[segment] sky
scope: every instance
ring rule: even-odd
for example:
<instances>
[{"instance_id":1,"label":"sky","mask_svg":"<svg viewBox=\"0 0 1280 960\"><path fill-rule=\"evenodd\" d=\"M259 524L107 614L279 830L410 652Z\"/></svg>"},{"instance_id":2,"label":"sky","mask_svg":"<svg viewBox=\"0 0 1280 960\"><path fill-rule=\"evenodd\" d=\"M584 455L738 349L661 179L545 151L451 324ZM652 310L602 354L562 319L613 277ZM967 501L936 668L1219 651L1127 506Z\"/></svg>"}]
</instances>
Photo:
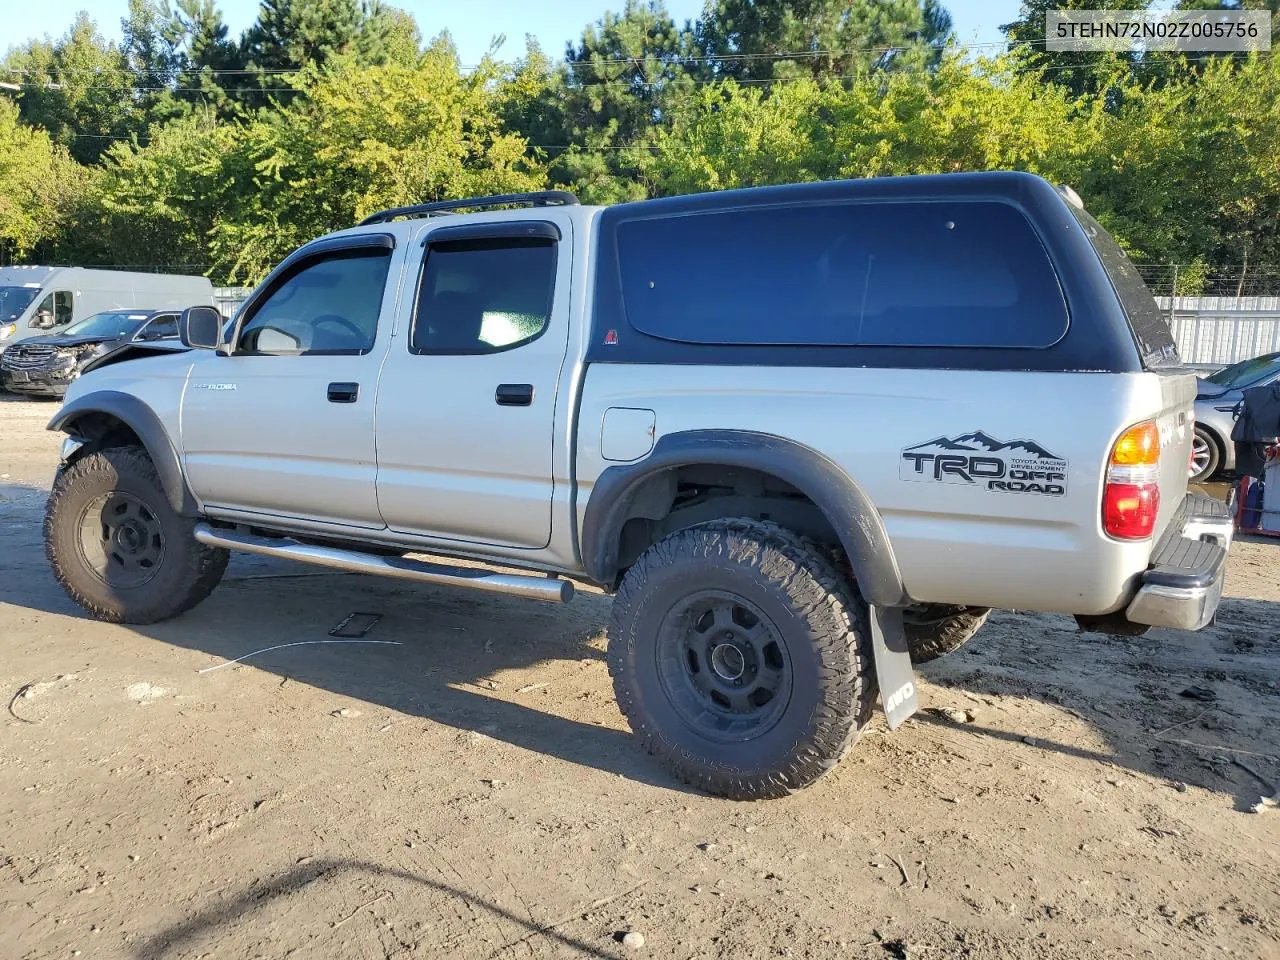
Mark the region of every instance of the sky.
<instances>
[{"instance_id":1,"label":"sky","mask_svg":"<svg viewBox=\"0 0 1280 960\"><path fill-rule=\"evenodd\" d=\"M447 28L453 37L464 65L474 64L485 53L495 35L504 33L506 40L498 55L512 60L523 52L525 34L534 34L550 56L562 57L566 42L579 36L584 25L597 19L606 8L621 9L623 0L464 0L460 3L437 0L391 0L392 4L413 13L425 37L432 37ZM127 10L127 0L0 0L0 7L12 8L0 22L0 52L33 37L65 33L78 11L86 10L109 39L119 40L121 18ZM945 4L952 14L958 39L964 43L989 43L1003 40L999 25L1017 18L1019 0L953 0ZM223 16L234 37L254 21L259 0L218 0ZM677 22L698 16L704 0L667 0L668 8Z\"/></svg>"}]
</instances>

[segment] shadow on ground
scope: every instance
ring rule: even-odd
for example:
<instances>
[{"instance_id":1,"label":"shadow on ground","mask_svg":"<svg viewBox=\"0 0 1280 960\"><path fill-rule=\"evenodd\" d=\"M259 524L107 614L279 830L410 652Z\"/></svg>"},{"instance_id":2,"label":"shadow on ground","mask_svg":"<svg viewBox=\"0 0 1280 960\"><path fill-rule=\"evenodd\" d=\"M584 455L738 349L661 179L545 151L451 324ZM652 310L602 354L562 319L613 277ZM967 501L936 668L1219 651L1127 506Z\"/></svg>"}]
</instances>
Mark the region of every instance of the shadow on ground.
<instances>
[{"instance_id":1,"label":"shadow on ground","mask_svg":"<svg viewBox=\"0 0 1280 960\"><path fill-rule=\"evenodd\" d=\"M419 587L371 576L327 572L283 561L237 556L214 594L193 611L167 623L129 628L156 640L208 654L210 666L278 645L334 640L328 633L352 612L369 612L383 617L366 637L381 644L310 644L253 655L247 665L398 712L481 733L535 752L673 790L685 789L636 747L629 732L553 714L502 698L516 692L489 679L498 672L560 661L602 660L601 643L589 643L602 635L610 599L582 591L570 605L560 606L454 588ZM0 603L82 618L83 614L53 581L43 555L37 511L28 509L31 520L0 554Z\"/></svg>"},{"instance_id":2,"label":"shadow on ground","mask_svg":"<svg viewBox=\"0 0 1280 960\"><path fill-rule=\"evenodd\" d=\"M568 920L577 918L577 913L560 921L539 925L461 889L403 870L367 861L325 858L300 865L235 892L226 891L217 906L208 908L138 944L133 951L137 960L159 960L164 957L185 955L196 943L231 926L254 917L280 900L305 893L312 884L348 878L384 891L359 907L347 919L393 895L387 887L402 888L409 897L434 892L463 903L472 914L483 913L494 919L509 922L525 932L496 948L491 955L496 956L539 936L587 957L609 958L617 955L602 952L589 944L560 932L556 927ZM346 921L340 919L330 926L334 928Z\"/></svg>"},{"instance_id":3,"label":"shadow on ground","mask_svg":"<svg viewBox=\"0 0 1280 960\"><path fill-rule=\"evenodd\" d=\"M0 480L0 505L21 501L37 504L42 511L47 492L39 487L28 483L5 480Z\"/></svg>"},{"instance_id":4,"label":"shadow on ground","mask_svg":"<svg viewBox=\"0 0 1280 960\"><path fill-rule=\"evenodd\" d=\"M489 679L502 670L536 667L558 661L598 660L610 599L585 592L565 607L450 588L419 587L362 575L330 573L281 561L237 557L222 585L204 605L176 620L135 630L158 641L206 653L210 666L278 645L330 639L328 631L354 611L382 615L368 638L400 645L306 645L255 655L251 666L401 713L484 734L525 749L671 790L685 789L640 751L629 732L511 702L512 691ZM1260 786L1246 766L1275 779L1280 710L1280 604L1229 598L1223 602L1218 625L1197 635L1158 630L1144 638L1121 639L1077 632L1070 618L1000 612L966 649L922 670L931 682L980 698L1023 696L1064 707L1097 730L1106 749L1083 750L1032 729L1011 732L975 724L955 725L967 736L1013 741L1032 735L1040 747L1234 795L1239 804L1256 802ZM49 576L39 538L39 506L27 498L5 505L0 520L28 516L0 553L0 602L65 615L82 616ZM1192 687L1209 687L1213 700L1198 702L1181 694ZM552 688L542 701L573 713ZM918 723L948 722L925 712Z\"/></svg>"},{"instance_id":5,"label":"shadow on ground","mask_svg":"<svg viewBox=\"0 0 1280 960\"><path fill-rule=\"evenodd\" d=\"M922 712L919 722L950 728L960 735L1012 744L1022 742L1053 753L1117 766L1159 778L1233 796L1237 810L1249 810L1262 795L1280 787L1280 603L1226 597L1222 602L1216 624L1197 634L1157 629L1138 639L1077 632L1069 617L999 612L965 649L920 669L930 682L981 702L1022 697L1052 704L1085 721L1106 745L1093 750L1057 740L1051 732L1031 728L997 729L981 721L959 724L940 712Z\"/></svg>"}]
</instances>

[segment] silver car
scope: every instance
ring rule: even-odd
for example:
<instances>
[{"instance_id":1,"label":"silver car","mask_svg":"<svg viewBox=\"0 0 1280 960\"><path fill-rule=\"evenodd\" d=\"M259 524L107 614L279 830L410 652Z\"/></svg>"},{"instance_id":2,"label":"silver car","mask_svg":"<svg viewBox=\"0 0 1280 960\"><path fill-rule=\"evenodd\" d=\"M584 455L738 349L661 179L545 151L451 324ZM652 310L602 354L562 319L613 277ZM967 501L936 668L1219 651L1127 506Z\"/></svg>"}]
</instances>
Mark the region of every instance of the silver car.
<instances>
[{"instance_id":1,"label":"silver car","mask_svg":"<svg viewBox=\"0 0 1280 960\"><path fill-rule=\"evenodd\" d=\"M1242 402L1244 389L1266 385L1280 378L1280 353L1271 353L1234 364L1208 377L1200 379L1195 404L1195 430L1191 470L1191 482L1201 482L1221 471L1232 471L1235 467L1235 452L1231 437L1237 405Z\"/></svg>"}]
</instances>

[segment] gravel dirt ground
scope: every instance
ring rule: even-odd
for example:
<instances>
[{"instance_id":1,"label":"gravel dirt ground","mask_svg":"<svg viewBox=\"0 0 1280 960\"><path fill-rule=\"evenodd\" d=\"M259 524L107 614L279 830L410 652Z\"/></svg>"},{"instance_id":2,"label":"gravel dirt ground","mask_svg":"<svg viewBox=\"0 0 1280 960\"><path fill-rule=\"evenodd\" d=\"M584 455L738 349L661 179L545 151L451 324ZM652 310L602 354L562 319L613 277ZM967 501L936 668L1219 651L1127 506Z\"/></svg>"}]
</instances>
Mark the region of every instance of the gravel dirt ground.
<instances>
[{"instance_id":1,"label":"gravel dirt ground","mask_svg":"<svg viewBox=\"0 0 1280 960\"><path fill-rule=\"evenodd\" d=\"M1077 633L1067 617L1000 612L965 650L922 670L924 712L892 736L878 718L834 774L790 800L741 805L685 791L636 747L614 704L601 640L608 599L585 591L565 609L240 558L211 600L178 620L142 630L87 621L54 584L43 557L40 522L60 440L42 429L56 405L3 399L0 403L0 688L8 708L0 720L0 956L7 958L398 958L402 957L949 958L1280 957L1280 809L1250 812L1280 781L1280 542L1237 543L1218 624L1198 636L1161 630L1131 641ZM201 673L264 647L319 639L352 611L381 614L366 644L293 646Z\"/></svg>"}]
</instances>

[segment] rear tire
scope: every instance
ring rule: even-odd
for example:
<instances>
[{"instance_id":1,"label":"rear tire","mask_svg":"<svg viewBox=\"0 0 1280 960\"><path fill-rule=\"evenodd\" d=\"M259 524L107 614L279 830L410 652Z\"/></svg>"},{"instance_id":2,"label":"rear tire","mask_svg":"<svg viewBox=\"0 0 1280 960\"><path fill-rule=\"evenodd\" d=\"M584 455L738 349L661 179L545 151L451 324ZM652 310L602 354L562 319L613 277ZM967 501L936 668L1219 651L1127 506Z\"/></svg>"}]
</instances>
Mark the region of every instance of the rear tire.
<instances>
[{"instance_id":1,"label":"rear tire","mask_svg":"<svg viewBox=\"0 0 1280 960\"><path fill-rule=\"evenodd\" d=\"M60 471L48 501L44 524L46 551L55 576L69 596L96 618L115 623L148 624L175 617L204 600L220 581L229 559L228 551L199 544L192 535L196 521L179 516L167 499L154 464L141 447L110 448L88 454Z\"/></svg>"},{"instance_id":2,"label":"rear tire","mask_svg":"<svg viewBox=\"0 0 1280 960\"><path fill-rule=\"evenodd\" d=\"M782 797L814 782L840 761L870 717L876 691L870 653L868 608L844 583L825 555L790 531L768 522L735 519L713 521L676 532L648 549L624 576L610 618L608 656L618 702L641 744L680 779L712 794L742 800Z\"/></svg>"},{"instance_id":3,"label":"rear tire","mask_svg":"<svg viewBox=\"0 0 1280 960\"><path fill-rule=\"evenodd\" d=\"M914 664L926 663L953 652L970 640L987 620L991 612L989 608L936 604L909 607L904 613L904 625L911 659Z\"/></svg>"}]
</instances>

